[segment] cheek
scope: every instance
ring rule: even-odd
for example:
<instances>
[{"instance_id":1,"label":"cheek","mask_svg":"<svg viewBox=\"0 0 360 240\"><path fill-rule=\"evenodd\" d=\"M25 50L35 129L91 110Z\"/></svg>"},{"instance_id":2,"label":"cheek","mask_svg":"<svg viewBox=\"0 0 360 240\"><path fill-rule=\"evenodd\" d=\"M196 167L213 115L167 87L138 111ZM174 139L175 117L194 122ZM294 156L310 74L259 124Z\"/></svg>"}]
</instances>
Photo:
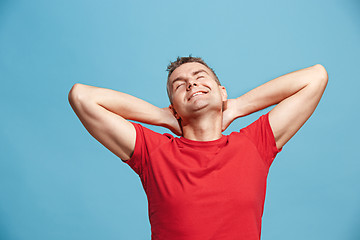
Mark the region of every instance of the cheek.
<instances>
[{"instance_id":1,"label":"cheek","mask_svg":"<svg viewBox=\"0 0 360 240\"><path fill-rule=\"evenodd\" d=\"M185 93L183 93L185 92L181 90L183 89L179 89L175 91L173 91L172 96L173 101L181 101L179 100L183 99Z\"/></svg>"},{"instance_id":2,"label":"cheek","mask_svg":"<svg viewBox=\"0 0 360 240\"><path fill-rule=\"evenodd\" d=\"M178 93L173 93L172 96L172 103L174 107L174 108L178 109L179 105L179 104L181 101L180 97Z\"/></svg>"}]
</instances>

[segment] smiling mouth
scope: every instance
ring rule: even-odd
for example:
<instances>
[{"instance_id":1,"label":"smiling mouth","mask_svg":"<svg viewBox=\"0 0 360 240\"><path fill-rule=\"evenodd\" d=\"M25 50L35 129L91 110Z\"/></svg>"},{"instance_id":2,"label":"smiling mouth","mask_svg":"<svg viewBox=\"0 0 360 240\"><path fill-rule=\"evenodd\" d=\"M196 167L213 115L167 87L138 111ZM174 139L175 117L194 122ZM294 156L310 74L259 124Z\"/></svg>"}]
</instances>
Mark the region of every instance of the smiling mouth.
<instances>
[{"instance_id":1,"label":"smiling mouth","mask_svg":"<svg viewBox=\"0 0 360 240\"><path fill-rule=\"evenodd\" d=\"M188 101L194 97L199 95L203 95L208 93L203 91L199 91L194 93L188 98Z\"/></svg>"}]
</instances>

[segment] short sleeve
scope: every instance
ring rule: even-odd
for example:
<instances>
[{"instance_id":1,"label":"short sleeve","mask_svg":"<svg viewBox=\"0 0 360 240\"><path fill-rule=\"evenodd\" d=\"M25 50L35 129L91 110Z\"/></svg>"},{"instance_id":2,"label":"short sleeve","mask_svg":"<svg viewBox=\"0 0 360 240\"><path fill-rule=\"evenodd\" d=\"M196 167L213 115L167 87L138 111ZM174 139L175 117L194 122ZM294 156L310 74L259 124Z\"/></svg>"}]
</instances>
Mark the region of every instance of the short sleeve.
<instances>
[{"instance_id":1,"label":"short sleeve","mask_svg":"<svg viewBox=\"0 0 360 240\"><path fill-rule=\"evenodd\" d=\"M150 153L160 146L162 142L163 143L169 140L168 134L161 134L153 131L137 123L131 122L136 130L136 136L135 147L134 151L129 160L124 162L129 165L143 180L144 170L148 164Z\"/></svg>"},{"instance_id":2,"label":"short sleeve","mask_svg":"<svg viewBox=\"0 0 360 240\"><path fill-rule=\"evenodd\" d=\"M275 138L269 122L269 118L268 117L269 113L267 113L245 128L241 129L241 132L245 134L255 145L259 153L266 163L270 166L276 156L282 149L278 149L276 146Z\"/></svg>"}]
</instances>

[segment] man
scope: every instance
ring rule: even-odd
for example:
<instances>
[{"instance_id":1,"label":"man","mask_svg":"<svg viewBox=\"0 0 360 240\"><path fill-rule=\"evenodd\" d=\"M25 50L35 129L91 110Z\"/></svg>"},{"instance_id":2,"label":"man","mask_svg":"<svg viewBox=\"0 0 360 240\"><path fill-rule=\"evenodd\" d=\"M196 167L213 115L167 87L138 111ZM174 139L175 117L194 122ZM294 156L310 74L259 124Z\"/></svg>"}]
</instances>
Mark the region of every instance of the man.
<instances>
[{"instance_id":1,"label":"man","mask_svg":"<svg viewBox=\"0 0 360 240\"><path fill-rule=\"evenodd\" d=\"M261 229L261 220L264 203L268 170L276 155L313 113L327 85L328 76L324 67L319 64L281 76L262 85L235 99L228 99L225 87L221 85L215 73L202 59L189 56L179 58L168 66L169 72L167 86L169 98L171 103L168 108L159 108L133 96L112 90L79 84L75 84L69 94L69 101L75 112L89 133L101 143L130 166L139 175L148 199L152 239L181 240L197 240L218 239L225 240L244 239L248 240L260 239ZM221 134L235 119L249 114L276 104L272 110L245 128L227 135ZM170 134L160 134L127 119L168 128L181 137L174 137Z\"/></svg>"}]
</instances>

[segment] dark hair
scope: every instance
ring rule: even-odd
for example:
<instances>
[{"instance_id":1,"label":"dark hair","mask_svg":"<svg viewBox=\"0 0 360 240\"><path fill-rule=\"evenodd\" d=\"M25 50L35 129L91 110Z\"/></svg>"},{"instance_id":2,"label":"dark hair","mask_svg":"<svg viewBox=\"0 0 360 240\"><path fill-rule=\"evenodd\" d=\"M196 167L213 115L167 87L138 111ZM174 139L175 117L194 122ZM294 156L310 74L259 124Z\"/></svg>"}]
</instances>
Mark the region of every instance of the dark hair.
<instances>
[{"instance_id":1,"label":"dark hair","mask_svg":"<svg viewBox=\"0 0 360 240\"><path fill-rule=\"evenodd\" d=\"M191 54L187 57L177 57L176 61L172 62L168 65L166 70L168 71L167 86L167 92L170 102L172 102L171 89L171 87L169 81L170 76L176 68L177 68L183 64L187 63L196 62L202 64L208 68L214 74L216 83L219 85L221 85L221 84L218 78L213 69L208 66L202 58L198 57L192 57Z\"/></svg>"}]
</instances>

